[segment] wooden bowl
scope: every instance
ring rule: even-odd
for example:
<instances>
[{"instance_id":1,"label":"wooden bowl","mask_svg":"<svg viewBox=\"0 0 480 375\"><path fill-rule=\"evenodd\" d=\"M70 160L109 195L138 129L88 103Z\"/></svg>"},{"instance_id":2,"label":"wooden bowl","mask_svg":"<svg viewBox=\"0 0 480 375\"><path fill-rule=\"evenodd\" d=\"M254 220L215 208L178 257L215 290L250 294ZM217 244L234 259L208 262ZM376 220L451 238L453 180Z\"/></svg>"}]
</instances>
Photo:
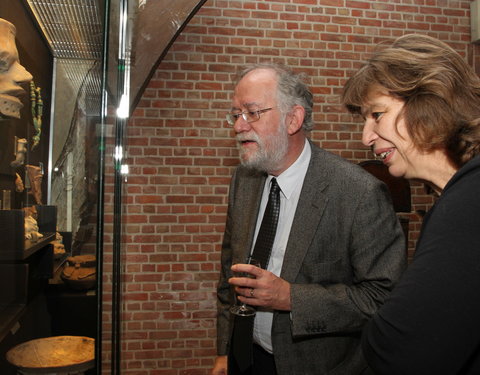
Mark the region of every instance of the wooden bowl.
<instances>
[{"instance_id":1,"label":"wooden bowl","mask_svg":"<svg viewBox=\"0 0 480 375\"><path fill-rule=\"evenodd\" d=\"M95 364L94 361L95 354L94 345L95 340L91 338L79 336L56 336L31 340L15 346L6 353L6 359L21 372L26 373L46 374L50 373L67 372L81 372L93 368Z\"/></svg>"}]
</instances>

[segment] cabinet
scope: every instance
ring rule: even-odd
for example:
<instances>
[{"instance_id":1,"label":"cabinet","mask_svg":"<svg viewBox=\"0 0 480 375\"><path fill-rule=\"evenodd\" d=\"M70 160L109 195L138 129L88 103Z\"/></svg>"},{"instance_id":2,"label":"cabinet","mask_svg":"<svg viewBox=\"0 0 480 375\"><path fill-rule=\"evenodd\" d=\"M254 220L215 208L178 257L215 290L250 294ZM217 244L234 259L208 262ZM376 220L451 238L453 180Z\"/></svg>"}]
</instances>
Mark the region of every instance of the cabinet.
<instances>
[{"instance_id":1,"label":"cabinet","mask_svg":"<svg viewBox=\"0 0 480 375\"><path fill-rule=\"evenodd\" d=\"M44 236L36 241L25 240L24 227L24 214L22 210L0 210L0 353L0 368L3 374L15 373L15 369L6 362L5 353L12 347L18 344L32 339L51 335L51 325L45 296L49 281L60 268L65 259L66 255L60 259L54 259L54 249L51 243L55 238L55 221L56 209L52 206L46 206L42 208L38 206L38 220L39 230Z\"/></svg>"},{"instance_id":2,"label":"cabinet","mask_svg":"<svg viewBox=\"0 0 480 375\"><path fill-rule=\"evenodd\" d=\"M55 233L48 233L41 239L35 243L26 242L23 253L16 253L7 248L0 251L0 283L3 287L0 290L0 341L4 338L13 327L28 305L45 287L52 276L54 271L53 247L50 243L55 237ZM14 253L14 258L10 257ZM13 284L15 287L9 287ZM15 280L14 284L11 280Z\"/></svg>"}]
</instances>

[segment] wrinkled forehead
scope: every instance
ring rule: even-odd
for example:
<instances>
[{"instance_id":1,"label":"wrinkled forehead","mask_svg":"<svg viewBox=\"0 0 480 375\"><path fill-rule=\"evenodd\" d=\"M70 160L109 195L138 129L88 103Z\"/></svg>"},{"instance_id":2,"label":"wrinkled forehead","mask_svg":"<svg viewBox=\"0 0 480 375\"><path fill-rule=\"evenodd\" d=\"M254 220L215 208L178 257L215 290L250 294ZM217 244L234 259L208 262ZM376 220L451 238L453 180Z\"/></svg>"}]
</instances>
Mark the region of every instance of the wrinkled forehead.
<instances>
[{"instance_id":1,"label":"wrinkled forehead","mask_svg":"<svg viewBox=\"0 0 480 375\"><path fill-rule=\"evenodd\" d=\"M277 88L277 80L275 72L267 69L255 69L240 79L235 88L233 98L233 102L237 105L244 107L255 105L275 104Z\"/></svg>"}]
</instances>

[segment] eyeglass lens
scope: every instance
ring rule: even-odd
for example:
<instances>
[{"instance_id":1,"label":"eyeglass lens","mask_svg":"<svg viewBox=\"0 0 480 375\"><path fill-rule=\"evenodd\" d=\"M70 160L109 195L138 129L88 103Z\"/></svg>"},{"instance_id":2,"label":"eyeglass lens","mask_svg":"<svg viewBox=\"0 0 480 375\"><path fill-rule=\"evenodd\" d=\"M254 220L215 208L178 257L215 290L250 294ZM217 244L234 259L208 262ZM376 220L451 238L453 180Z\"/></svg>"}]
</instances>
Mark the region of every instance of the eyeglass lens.
<instances>
[{"instance_id":1,"label":"eyeglass lens","mask_svg":"<svg viewBox=\"0 0 480 375\"><path fill-rule=\"evenodd\" d=\"M260 119L260 114L270 110L273 108L267 108L265 109L254 111L250 111L232 114L230 113L226 115L226 119L228 124L232 126L234 126L235 123L240 116L247 122L249 123L257 121Z\"/></svg>"}]
</instances>

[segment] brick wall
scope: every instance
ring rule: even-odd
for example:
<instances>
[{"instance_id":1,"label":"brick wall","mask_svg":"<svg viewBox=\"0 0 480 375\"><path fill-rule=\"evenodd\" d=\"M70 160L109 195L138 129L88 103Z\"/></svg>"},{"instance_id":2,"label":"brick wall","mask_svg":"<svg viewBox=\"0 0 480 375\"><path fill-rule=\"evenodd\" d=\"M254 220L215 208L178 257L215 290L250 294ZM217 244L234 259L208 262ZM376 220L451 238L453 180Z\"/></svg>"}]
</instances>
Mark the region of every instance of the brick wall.
<instances>
[{"instance_id":1,"label":"brick wall","mask_svg":"<svg viewBox=\"0 0 480 375\"><path fill-rule=\"evenodd\" d=\"M128 126L128 150L130 173L128 178L125 211L125 259L123 365L125 374L207 375L215 357L215 290L226 209L229 178L238 159L232 132L223 119L230 106L231 83L233 75L242 64L256 62L277 61L309 74L311 87L315 95L315 130L311 137L317 144L354 162L372 158L361 142L361 123L351 118L339 105L339 94L346 79L368 56L375 44L411 32L426 33L449 43L472 63L478 66L478 47L470 44L469 0L435 0L356 1L342 0L297 0L257 1L209 0L194 17L175 42L152 78ZM433 202L420 184L412 184L413 210L427 210ZM410 215L409 251L412 256L420 224L418 214Z\"/></svg>"}]
</instances>

